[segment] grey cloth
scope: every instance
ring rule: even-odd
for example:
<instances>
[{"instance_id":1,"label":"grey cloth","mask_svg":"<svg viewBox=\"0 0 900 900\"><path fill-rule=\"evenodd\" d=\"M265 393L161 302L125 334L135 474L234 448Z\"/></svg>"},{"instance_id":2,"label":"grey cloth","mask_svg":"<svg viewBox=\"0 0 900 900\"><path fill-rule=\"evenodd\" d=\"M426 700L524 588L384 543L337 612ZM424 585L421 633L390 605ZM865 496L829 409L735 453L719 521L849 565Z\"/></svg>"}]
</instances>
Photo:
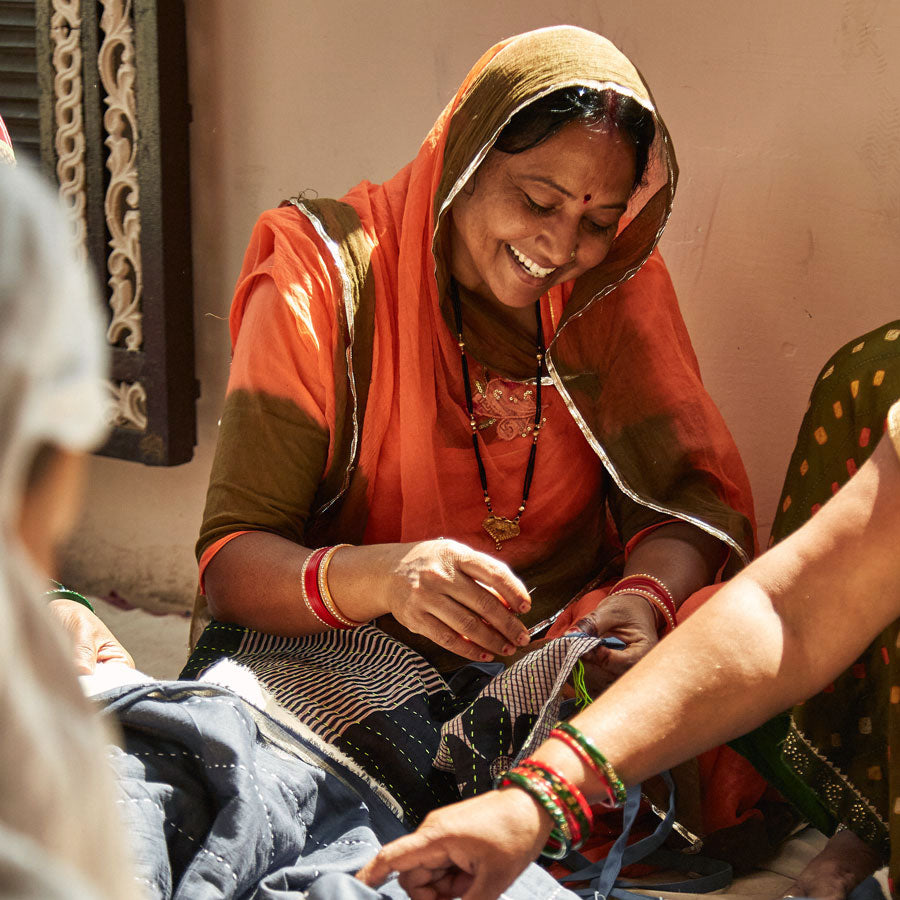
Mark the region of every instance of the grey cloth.
<instances>
[{"instance_id":1,"label":"grey cloth","mask_svg":"<svg viewBox=\"0 0 900 900\"><path fill-rule=\"evenodd\" d=\"M115 690L100 698L123 732L124 745L110 751L120 790L118 803L132 842L139 880L150 896L186 900L213 898L319 898L323 900L407 896L394 879L376 892L356 881L352 876L384 843L407 832L404 824L362 778L304 737L246 703L230 690L199 682L161 682ZM532 864L504 895L511 900L531 898L575 898L544 871Z\"/></svg>"}]
</instances>

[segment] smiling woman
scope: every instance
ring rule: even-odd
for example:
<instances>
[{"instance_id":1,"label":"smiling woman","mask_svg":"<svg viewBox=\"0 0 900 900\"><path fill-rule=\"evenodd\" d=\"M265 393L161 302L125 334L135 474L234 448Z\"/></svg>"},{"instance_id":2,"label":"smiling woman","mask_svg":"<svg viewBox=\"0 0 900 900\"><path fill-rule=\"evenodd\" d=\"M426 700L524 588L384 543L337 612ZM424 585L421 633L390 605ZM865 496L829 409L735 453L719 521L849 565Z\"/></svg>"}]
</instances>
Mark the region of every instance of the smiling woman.
<instances>
[{"instance_id":1,"label":"smiling woman","mask_svg":"<svg viewBox=\"0 0 900 900\"><path fill-rule=\"evenodd\" d=\"M568 125L530 149L513 153L495 148L451 205L451 247L453 276L464 286L489 301L516 308L536 303L549 288L577 278L601 263L612 245L620 219L625 212L636 178L635 148L631 140L611 123L585 124L579 121Z\"/></svg>"},{"instance_id":2,"label":"smiling woman","mask_svg":"<svg viewBox=\"0 0 900 900\"><path fill-rule=\"evenodd\" d=\"M586 662L593 689L601 688L644 655L671 626L679 606L698 589L739 568L754 551L752 512L746 476L728 431L703 388L666 268L655 249L671 208L678 173L671 142L649 92L633 65L607 40L579 28L555 27L511 38L488 51L477 63L410 163L385 184L360 183L341 200L291 201L262 215L251 238L232 308L233 363L198 549L202 589L195 624L210 617L288 638L373 621L443 670L514 653L556 617L555 634L589 613L593 630L622 638L625 650L598 649Z\"/></svg>"}]
</instances>

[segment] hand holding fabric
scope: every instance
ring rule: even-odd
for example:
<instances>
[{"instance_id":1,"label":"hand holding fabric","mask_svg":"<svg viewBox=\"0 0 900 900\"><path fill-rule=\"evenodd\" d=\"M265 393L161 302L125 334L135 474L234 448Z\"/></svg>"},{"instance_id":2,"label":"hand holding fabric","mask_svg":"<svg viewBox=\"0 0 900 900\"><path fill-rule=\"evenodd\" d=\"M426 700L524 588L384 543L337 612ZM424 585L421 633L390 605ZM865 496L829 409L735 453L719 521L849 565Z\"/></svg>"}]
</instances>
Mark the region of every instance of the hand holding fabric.
<instances>
[{"instance_id":1,"label":"hand holding fabric","mask_svg":"<svg viewBox=\"0 0 900 900\"><path fill-rule=\"evenodd\" d=\"M583 658L586 682L590 694L595 697L648 653L658 641L656 616L648 601L639 595L623 593L608 597L599 602L593 611L574 624L573 628L598 637L609 636L620 638L627 646L622 651L600 646Z\"/></svg>"},{"instance_id":2,"label":"hand holding fabric","mask_svg":"<svg viewBox=\"0 0 900 900\"><path fill-rule=\"evenodd\" d=\"M526 793L516 788L507 788L488 793L435 811L428 815L416 831L385 846L356 876L368 886L377 887L394 871L399 872L399 882L413 900L493 900L501 895L540 852L551 830L551 820Z\"/></svg>"},{"instance_id":3,"label":"hand holding fabric","mask_svg":"<svg viewBox=\"0 0 900 900\"><path fill-rule=\"evenodd\" d=\"M132 657L97 615L80 603L66 598L50 601L49 608L68 635L73 645L75 667L79 674L92 674L95 670L97 663L115 660L122 662L132 668L136 667Z\"/></svg>"},{"instance_id":4,"label":"hand holding fabric","mask_svg":"<svg viewBox=\"0 0 900 900\"><path fill-rule=\"evenodd\" d=\"M439 645L463 657L474 660L488 660L496 654L508 656L529 641L528 632L515 615L530 610L530 598L524 585L505 564L456 541L440 539L405 545L384 545L395 549L396 557L390 563L388 607L393 617L411 631L424 635Z\"/></svg>"}]
</instances>

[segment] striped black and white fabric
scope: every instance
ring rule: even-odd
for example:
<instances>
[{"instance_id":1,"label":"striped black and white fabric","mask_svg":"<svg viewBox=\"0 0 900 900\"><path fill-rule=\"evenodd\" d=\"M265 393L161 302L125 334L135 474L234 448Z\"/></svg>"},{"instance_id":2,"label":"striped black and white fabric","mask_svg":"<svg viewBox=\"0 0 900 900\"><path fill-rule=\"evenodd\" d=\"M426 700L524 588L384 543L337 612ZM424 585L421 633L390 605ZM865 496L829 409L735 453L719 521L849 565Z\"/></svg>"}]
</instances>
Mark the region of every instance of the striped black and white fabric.
<instances>
[{"instance_id":1,"label":"striped black and white fabric","mask_svg":"<svg viewBox=\"0 0 900 900\"><path fill-rule=\"evenodd\" d=\"M552 641L493 678L476 679L478 693L455 693L437 670L416 652L372 625L293 638L266 635L236 625L213 622L205 630L181 677L194 679L225 656L250 671L281 708L349 756L397 799L412 825L432 809L490 788L494 776L543 741L558 718L561 689L579 657L597 645L596 638L574 635Z\"/></svg>"}]
</instances>

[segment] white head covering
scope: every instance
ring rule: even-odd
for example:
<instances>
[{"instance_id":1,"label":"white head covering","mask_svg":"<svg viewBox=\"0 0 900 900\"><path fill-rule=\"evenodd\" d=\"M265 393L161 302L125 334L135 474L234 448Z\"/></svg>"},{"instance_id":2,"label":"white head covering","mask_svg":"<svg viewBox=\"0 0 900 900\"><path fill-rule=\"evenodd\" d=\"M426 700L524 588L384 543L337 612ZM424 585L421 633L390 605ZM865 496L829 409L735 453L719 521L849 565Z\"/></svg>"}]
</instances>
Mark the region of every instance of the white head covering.
<instances>
[{"instance_id":1,"label":"white head covering","mask_svg":"<svg viewBox=\"0 0 900 900\"><path fill-rule=\"evenodd\" d=\"M34 872L59 882L59 896L134 897L137 893L117 817L110 775L105 762L107 735L77 686L69 647L52 622L40 596L46 586L21 545L17 526L27 478L36 450L45 443L75 451L92 448L105 433L102 378L107 366L101 317L84 268L78 264L63 215L49 188L24 167L0 166L0 724L0 833L14 836L0 841L0 896L26 896L26 882L36 895L55 896L44 882L34 887ZM30 848L28 860L21 857L22 848Z\"/></svg>"},{"instance_id":2,"label":"white head covering","mask_svg":"<svg viewBox=\"0 0 900 900\"><path fill-rule=\"evenodd\" d=\"M34 172L21 165L16 168L0 166L0 414L0 514L5 525L11 502L17 505L25 476L37 447L46 442L74 450L92 449L105 433L103 379L109 365L99 308L84 267L76 261L71 236L53 194Z\"/></svg>"}]
</instances>

